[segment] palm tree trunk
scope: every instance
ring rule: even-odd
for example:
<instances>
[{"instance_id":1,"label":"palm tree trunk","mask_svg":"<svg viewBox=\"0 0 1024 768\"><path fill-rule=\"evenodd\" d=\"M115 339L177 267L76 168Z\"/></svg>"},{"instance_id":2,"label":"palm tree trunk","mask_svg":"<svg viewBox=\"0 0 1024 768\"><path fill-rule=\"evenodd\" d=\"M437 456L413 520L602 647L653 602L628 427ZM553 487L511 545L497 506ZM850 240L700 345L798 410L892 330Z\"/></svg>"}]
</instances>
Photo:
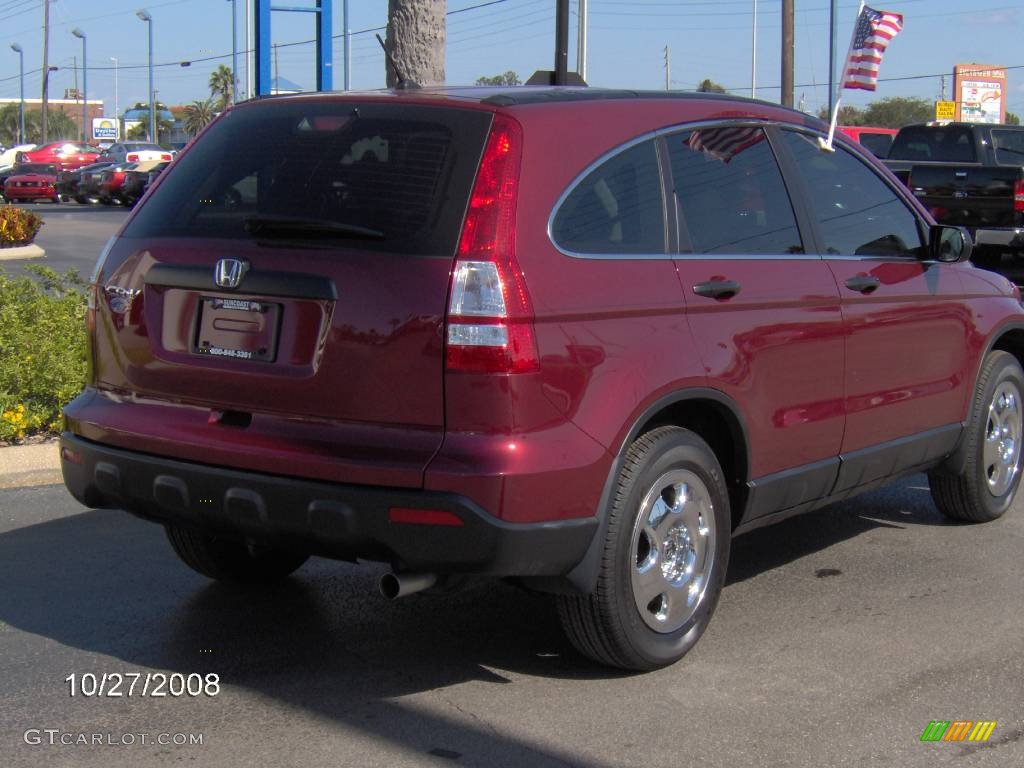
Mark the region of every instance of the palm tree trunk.
<instances>
[{"instance_id":1,"label":"palm tree trunk","mask_svg":"<svg viewBox=\"0 0 1024 768\"><path fill-rule=\"evenodd\" d=\"M389 0L389 16L386 47L403 77L424 86L445 84L446 0ZM387 87L393 87L399 80L390 64L385 63Z\"/></svg>"}]
</instances>

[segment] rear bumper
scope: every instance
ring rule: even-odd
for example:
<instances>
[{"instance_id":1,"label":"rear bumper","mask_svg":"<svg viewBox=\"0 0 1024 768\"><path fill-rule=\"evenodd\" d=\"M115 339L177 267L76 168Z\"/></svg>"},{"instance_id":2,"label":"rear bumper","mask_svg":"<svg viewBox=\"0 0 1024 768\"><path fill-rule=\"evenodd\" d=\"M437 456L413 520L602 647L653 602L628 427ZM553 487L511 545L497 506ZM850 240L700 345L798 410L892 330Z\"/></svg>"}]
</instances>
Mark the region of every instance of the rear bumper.
<instances>
[{"instance_id":1,"label":"rear bumper","mask_svg":"<svg viewBox=\"0 0 1024 768\"><path fill-rule=\"evenodd\" d=\"M1024 228L980 228L974 231L974 246L991 246L1015 249L1024 249Z\"/></svg>"},{"instance_id":2,"label":"rear bumper","mask_svg":"<svg viewBox=\"0 0 1024 768\"><path fill-rule=\"evenodd\" d=\"M61 439L62 470L68 491L84 504L94 507L121 508L152 522L188 525L227 537L271 543L329 557L386 561L402 569L511 576L557 576L567 574L583 557L597 528L596 518L513 524L497 519L466 498L455 493L331 483L191 463L111 448L65 432ZM450 512L462 524L434 525L389 522L389 510L394 507Z\"/></svg>"}]
</instances>

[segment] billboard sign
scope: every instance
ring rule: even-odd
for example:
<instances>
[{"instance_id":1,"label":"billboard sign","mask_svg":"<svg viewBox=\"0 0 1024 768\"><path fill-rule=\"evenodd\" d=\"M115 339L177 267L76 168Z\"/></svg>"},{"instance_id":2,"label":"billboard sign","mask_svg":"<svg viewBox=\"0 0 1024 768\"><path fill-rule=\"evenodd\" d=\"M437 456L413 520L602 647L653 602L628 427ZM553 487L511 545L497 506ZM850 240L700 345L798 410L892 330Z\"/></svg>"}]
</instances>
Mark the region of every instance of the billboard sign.
<instances>
[{"instance_id":1,"label":"billboard sign","mask_svg":"<svg viewBox=\"0 0 1024 768\"><path fill-rule=\"evenodd\" d=\"M110 118L93 118L92 123L92 136L93 140L104 141L117 141L119 138L118 121Z\"/></svg>"},{"instance_id":2,"label":"billboard sign","mask_svg":"<svg viewBox=\"0 0 1024 768\"><path fill-rule=\"evenodd\" d=\"M957 104L956 119L966 122L981 123L1004 123L1005 117L1006 69L1001 67L975 64L962 64L954 66L954 92Z\"/></svg>"}]
</instances>

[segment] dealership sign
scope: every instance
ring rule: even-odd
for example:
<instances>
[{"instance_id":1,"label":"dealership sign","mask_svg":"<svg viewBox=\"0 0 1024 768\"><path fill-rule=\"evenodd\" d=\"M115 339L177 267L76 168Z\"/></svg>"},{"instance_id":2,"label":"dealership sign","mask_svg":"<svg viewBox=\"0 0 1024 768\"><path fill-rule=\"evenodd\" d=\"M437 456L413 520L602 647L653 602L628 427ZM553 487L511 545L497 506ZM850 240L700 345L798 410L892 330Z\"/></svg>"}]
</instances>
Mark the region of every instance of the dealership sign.
<instances>
[{"instance_id":1,"label":"dealership sign","mask_svg":"<svg viewBox=\"0 0 1024 768\"><path fill-rule=\"evenodd\" d=\"M974 64L963 64L954 66L954 92L957 105L957 119L965 122L997 124L1005 122L1007 73L1005 67Z\"/></svg>"},{"instance_id":2,"label":"dealership sign","mask_svg":"<svg viewBox=\"0 0 1024 768\"><path fill-rule=\"evenodd\" d=\"M95 140L111 140L115 141L119 139L118 120L107 118L94 118L92 122L92 138Z\"/></svg>"}]
</instances>

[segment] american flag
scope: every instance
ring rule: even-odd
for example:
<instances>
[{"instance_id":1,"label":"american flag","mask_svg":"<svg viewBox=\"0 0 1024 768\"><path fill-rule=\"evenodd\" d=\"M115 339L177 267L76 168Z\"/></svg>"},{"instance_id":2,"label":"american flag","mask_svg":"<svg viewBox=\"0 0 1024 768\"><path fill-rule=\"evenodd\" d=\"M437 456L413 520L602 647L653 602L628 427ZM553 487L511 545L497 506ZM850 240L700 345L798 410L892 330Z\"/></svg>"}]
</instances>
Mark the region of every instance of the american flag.
<instances>
[{"instance_id":1,"label":"american flag","mask_svg":"<svg viewBox=\"0 0 1024 768\"><path fill-rule=\"evenodd\" d=\"M721 161L726 164L734 157L746 149L764 140L764 133L760 127L738 128L715 128L694 130L686 142L687 146L694 151L700 151Z\"/></svg>"},{"instance_id":2,"label":"american flag","mask_svg":"<svg viewBox=\"0 0 1024 768\"><path fill-rule=\"evenodd\" d=\"M864 6L859 15L843 79L842 88L876 91L879 67L881 63L883 54L888 44L902 29L903 19L901 14L877 10Z\"/></svg>"}]
</instances>

